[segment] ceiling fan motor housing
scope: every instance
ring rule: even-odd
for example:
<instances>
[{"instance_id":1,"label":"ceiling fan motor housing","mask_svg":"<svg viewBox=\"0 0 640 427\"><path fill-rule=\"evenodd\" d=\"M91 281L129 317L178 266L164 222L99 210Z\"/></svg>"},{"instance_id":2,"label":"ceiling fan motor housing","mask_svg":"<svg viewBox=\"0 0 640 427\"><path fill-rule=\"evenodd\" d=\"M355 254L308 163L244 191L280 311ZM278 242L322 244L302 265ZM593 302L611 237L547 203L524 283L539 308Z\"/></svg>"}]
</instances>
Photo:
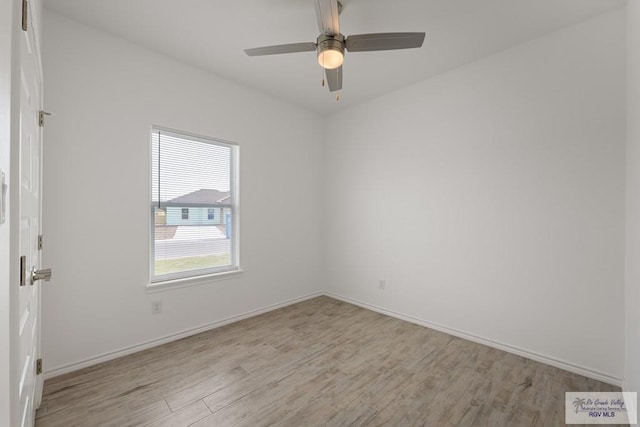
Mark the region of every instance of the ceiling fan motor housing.
<instances>
[{"instance_id":1,"label":"ceiling fan motor housing","mask_svg":"<svg viewBox=\"0 0 640 427\"><path fill-rule=\"evenodd\" d=\"M331 69L336 68L342 65L342 58L344 57L345 43L345 38L342 34L330 35L321 34L317 39L317 53L319 62L324 68ZM339 52L340 61L334 66L328 58L330 57L327 51L334 51ZM326 62L324 61L325 57L325 52L327 53L326 58L327 58Z\"/></svg>"}]
</instances>

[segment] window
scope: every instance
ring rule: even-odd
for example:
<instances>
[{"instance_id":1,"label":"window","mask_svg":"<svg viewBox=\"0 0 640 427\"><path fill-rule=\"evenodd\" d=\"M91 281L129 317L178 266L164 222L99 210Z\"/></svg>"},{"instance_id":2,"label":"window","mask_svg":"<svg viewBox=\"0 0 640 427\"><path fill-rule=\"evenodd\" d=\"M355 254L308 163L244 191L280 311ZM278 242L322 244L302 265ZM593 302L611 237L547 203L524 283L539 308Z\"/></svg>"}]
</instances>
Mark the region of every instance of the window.
<instances>
[{"instance_id":1,"label":"window","mask_svg":"<svg viewBox=\"0 0 640 427\"><path fill-rule=\"evenodd\" d=\"M237 218L238 214L237 196L238 192L237 180L238 146L231 143L154 127L151 132L151 222L151 282L157 284L171 280L189 278L238 270Z\"/></svg>"}]
</instances>

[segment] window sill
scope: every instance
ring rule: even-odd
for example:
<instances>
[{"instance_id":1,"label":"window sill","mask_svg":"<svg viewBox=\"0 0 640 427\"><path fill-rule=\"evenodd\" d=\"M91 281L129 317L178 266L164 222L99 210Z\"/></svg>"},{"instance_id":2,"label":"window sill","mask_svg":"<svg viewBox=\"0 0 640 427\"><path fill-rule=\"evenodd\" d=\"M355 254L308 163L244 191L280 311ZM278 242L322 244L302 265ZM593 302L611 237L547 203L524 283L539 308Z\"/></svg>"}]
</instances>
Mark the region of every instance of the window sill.
<instances>
[{"instance_id":1,"label":"window sill","mask_svg":"<svg viewBox=\"0 0 640 427\"><path fill-rule=\"evenodd\" d=\"M235 270L188 278L176 279L154 283L150 283L146 285L146 293L152 293L181 288L201 285L217 281L232 279L242 274L244 270L239 269Z\"/></svg>"}]
</instances>

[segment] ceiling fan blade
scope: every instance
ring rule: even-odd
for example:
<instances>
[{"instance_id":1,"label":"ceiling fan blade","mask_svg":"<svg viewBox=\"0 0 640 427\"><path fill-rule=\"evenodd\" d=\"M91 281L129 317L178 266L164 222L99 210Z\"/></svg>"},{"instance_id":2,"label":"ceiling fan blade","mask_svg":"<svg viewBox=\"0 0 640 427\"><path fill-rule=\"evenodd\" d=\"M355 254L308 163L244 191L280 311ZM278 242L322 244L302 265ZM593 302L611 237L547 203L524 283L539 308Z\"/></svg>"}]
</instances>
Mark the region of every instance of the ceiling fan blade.
<instances>
[{"instance_id":1,"label":"ceiling fan blade","mask_svg":"<svg viewBox=\"0 0 640 427\"><path fill-rule=\"evenodd\" d=\"M316 0L316 13L320 32L326 35L336 35L340 34L339 21L339 8L337 0Z\"/></svg>"},{"instance_id":2,"label":"ceiling fan blade","mask_svg":"<svg viewBox=\"0 0 640 427\"><path fill-rule=\"evenodd\" d=\"M326 75L329 88L331 92L337 91L342 89L342 79L343 73L342 71L343 67L341 66L334 69L326 69Z\"/></svg>"},{"instance_id":3,"label":"ceiling fan blade","mask_svg":"<svg viewBox=\"0 0 640 427\"><path fill-rule=\"evenodd\" d=\"M279 54L294 53L298 52L315 51L316 49L316 43L312 42L306 43L298 43L288 44L269 46L247 49L245 49L245 53L249 56L257 56Z\"/></svg>"},{"instance_id":4,"label":"ceiling fan blade","mask_svg":"<svg viewBox=\"0 0 640 427\"><path fill-rule=\"evenodd\" d=\"M425 32L406 32L404 33L380 33L353 35L347 37L345 42L346 48L349 52L391 50L398 49L417 48L422 46L425 36Z\"/></svg>"}]
</instances>

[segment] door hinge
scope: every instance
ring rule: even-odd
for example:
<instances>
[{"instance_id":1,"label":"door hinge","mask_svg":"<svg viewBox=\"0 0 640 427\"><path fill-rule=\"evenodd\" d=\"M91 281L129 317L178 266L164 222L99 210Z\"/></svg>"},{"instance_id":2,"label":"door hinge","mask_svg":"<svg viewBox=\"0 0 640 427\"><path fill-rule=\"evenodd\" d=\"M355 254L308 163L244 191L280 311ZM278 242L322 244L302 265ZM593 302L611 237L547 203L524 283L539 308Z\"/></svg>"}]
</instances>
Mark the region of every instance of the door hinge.
<instances>
[{"instance_id":1,"label":"door hinge","mask_svg":"<svg viewBox=\"0 0 640 427\"><path fill-rule=\"evenodd\" d=\"M28 28L28 5L27 0L22 0L22 30L27 32Z\"/></svg>"},{"instance_id":2,"label":"door hinge","mask_svg":"<svg viewBox=\"0 0 640 427\"><path fill-rule=\"evenodd\" d=\"M39 126L42 127L43 127L45 123L44 120L45 116L49 116L52 115L51 113L41 110L39 112Z\"/></svg>"},{"instance_id":3,"label":"door hinge","mask_svg":"<svg viewBox=\"0 0 640 427\"><path fill-rule=\"evenodd\" d=\"M37 246L38 250L42 250L43 248L43 235L38 235L38 239Z\"/></svg>"},{"instance_id":4,"label":"door hinge","mask_svg":"<svg viewBox=\"0 0 640 427\"><path fill-rule=\"evenodd\" d=\"M40 358L36 360L36 375L38 375L42 373L42 358Z\"/></svg>"}]
</instances>

